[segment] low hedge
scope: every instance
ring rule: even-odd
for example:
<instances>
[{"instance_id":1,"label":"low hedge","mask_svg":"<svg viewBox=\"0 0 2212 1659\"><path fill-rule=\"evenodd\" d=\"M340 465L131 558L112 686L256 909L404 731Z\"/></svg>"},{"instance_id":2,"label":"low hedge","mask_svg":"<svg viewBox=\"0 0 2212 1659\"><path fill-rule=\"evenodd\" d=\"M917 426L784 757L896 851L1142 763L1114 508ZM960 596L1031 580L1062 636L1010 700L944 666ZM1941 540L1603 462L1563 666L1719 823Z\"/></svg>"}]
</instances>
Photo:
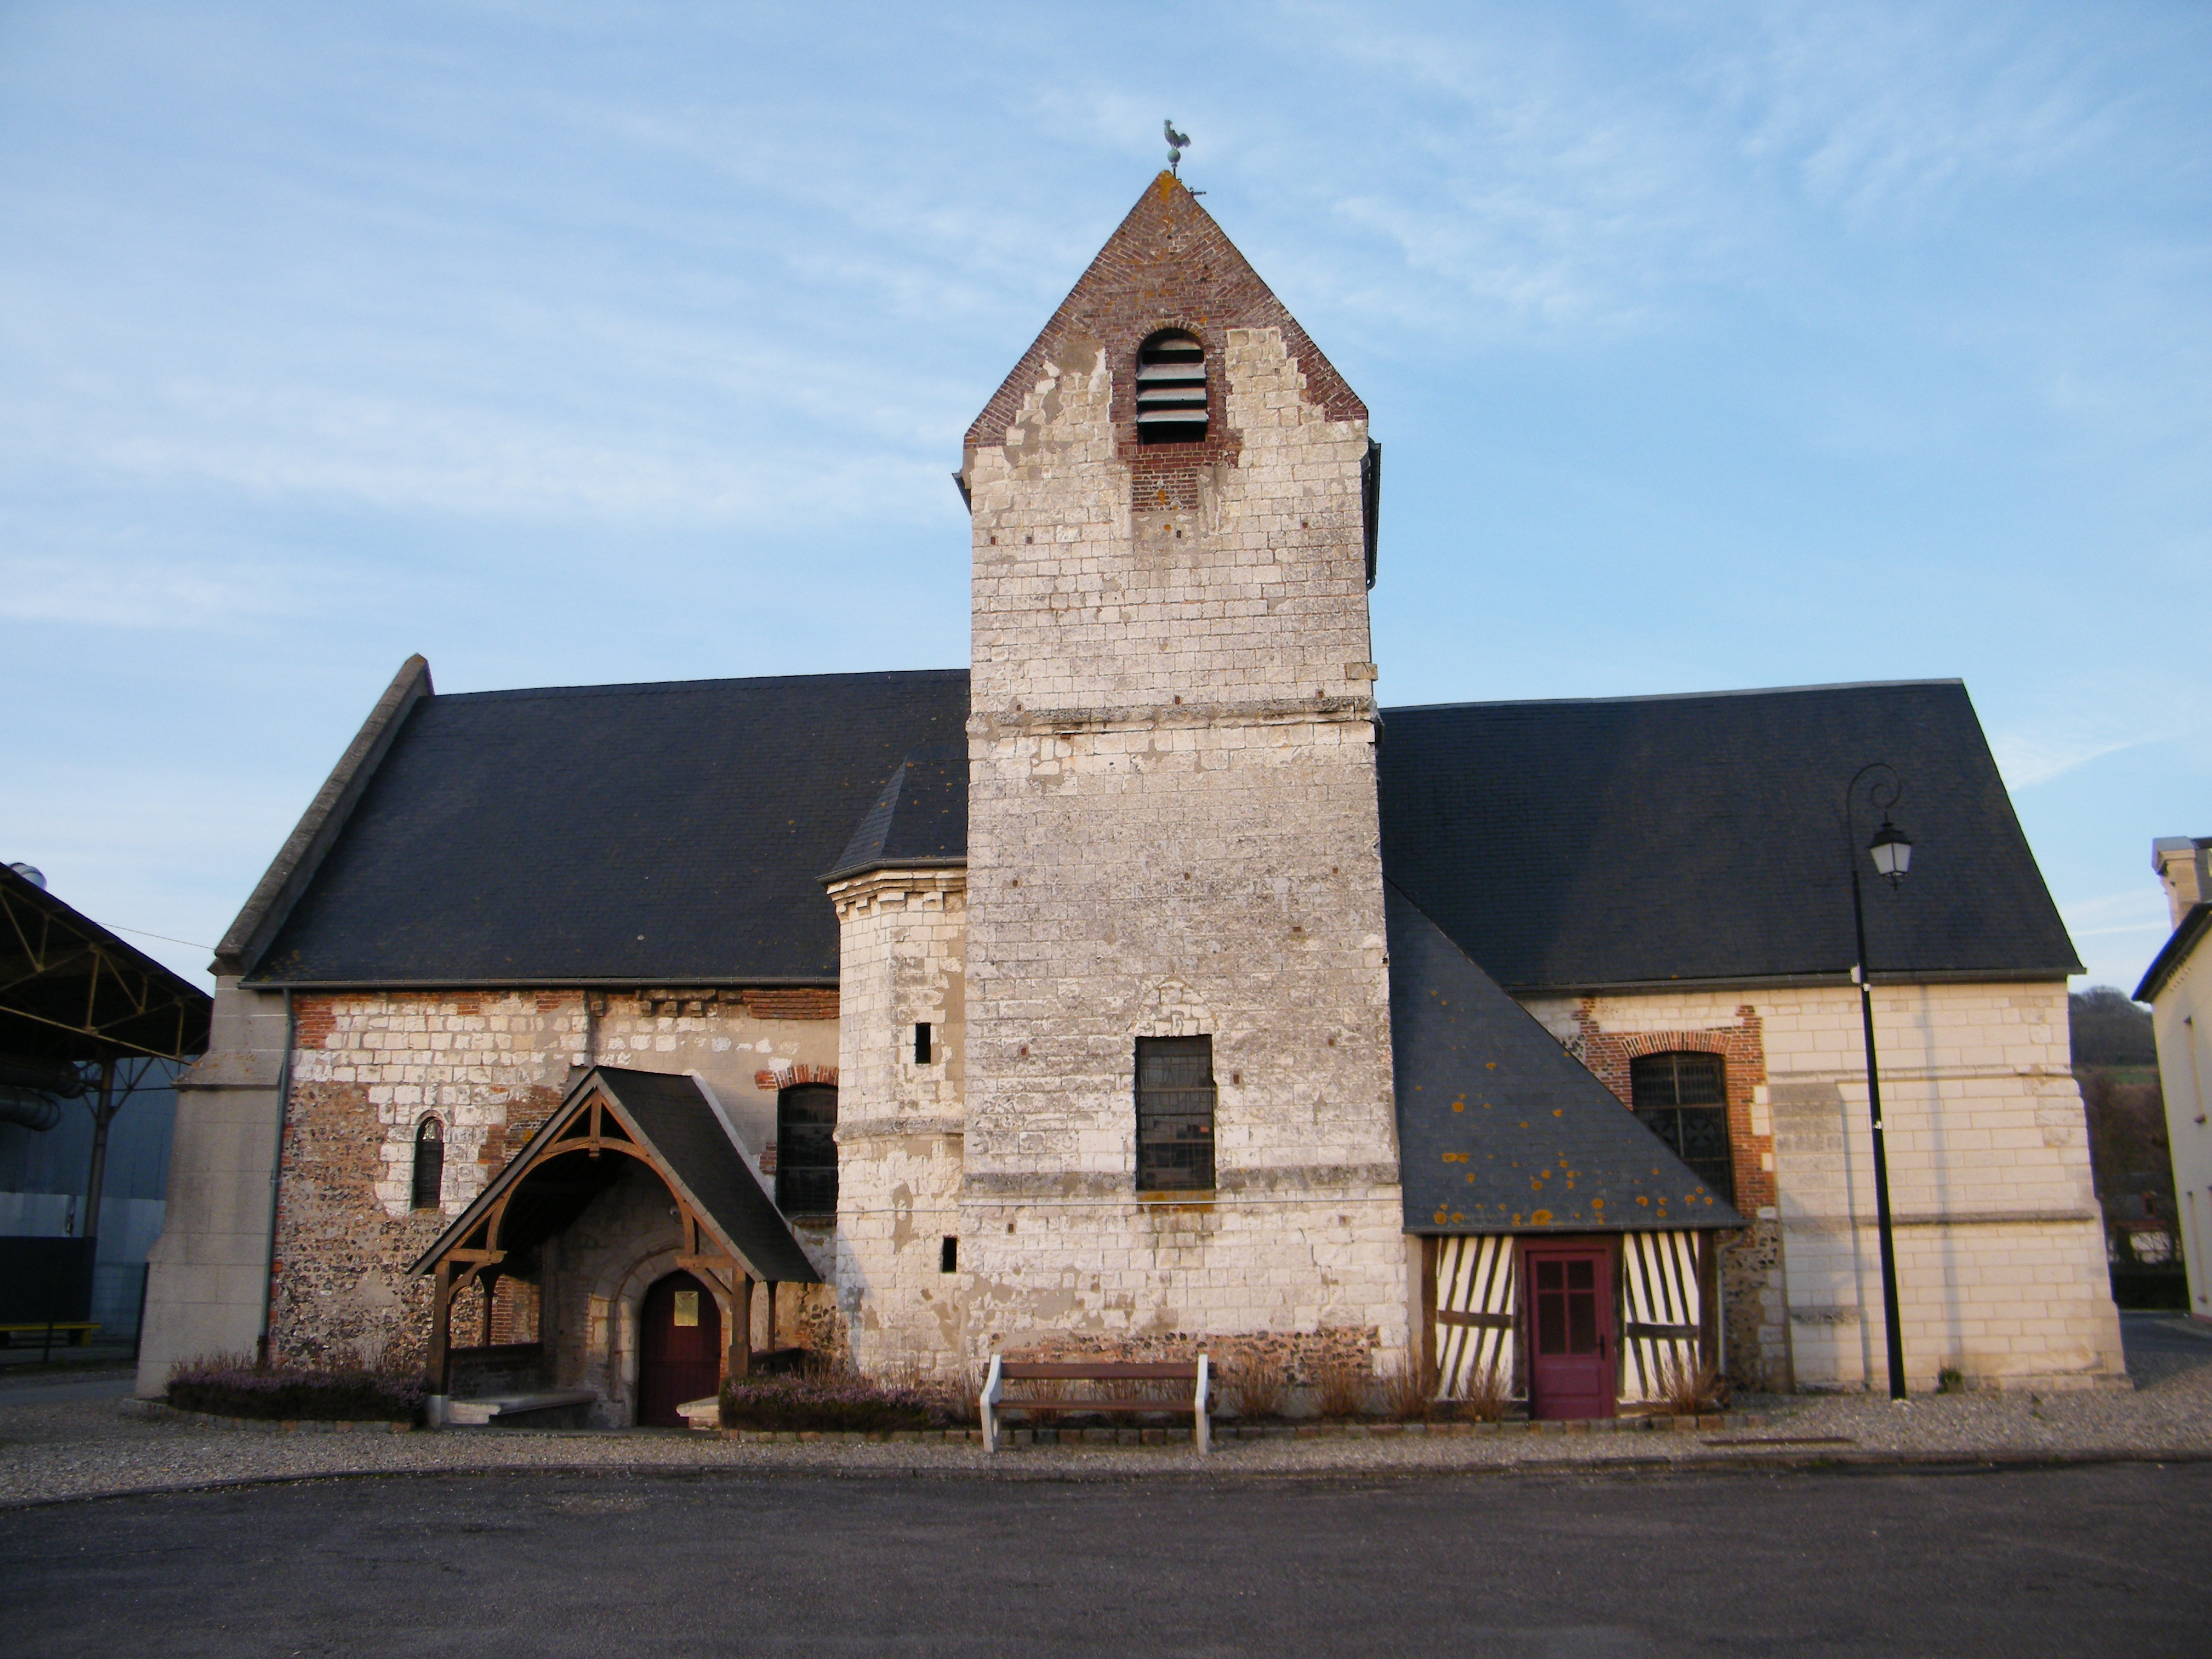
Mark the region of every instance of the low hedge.
<instances>
[{"instance_id":1,"label":"low hedge","mask_svg":"<svg viewBox=\"0 0 2212 1659\"><path fill-rule=\"evenodd\" d=\"M274 1420L399 1421L419 1425L424 1420L425 1387L422 1379L364 1371L213 1365L185 1362L173 1370L167 1389L167 1403L179 1409L224 1416Z\"/></svg>"},{"instance_id":2,"label":"low hedge","mask_svg":"<svg viewBox=\"0 0 2212 1659\"><path fill-rule=\"evenodd\" d=\"M787 1374L727 1378L720 1391L720 1421L725 1427L781 1431L875 1431L941 1429L963 1425L974 1413L961 1412L948 1396L918 1389L881 1385L853 1376L828 1377Z\"/></svg>"}]
</instances>

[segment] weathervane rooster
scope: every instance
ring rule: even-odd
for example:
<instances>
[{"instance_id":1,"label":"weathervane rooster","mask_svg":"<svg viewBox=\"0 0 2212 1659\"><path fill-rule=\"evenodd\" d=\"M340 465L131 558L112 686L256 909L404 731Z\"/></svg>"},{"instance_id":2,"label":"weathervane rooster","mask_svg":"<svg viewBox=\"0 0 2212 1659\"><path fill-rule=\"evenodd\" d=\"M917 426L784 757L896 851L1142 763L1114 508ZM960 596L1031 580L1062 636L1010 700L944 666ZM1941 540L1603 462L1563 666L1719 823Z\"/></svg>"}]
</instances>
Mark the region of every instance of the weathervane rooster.
<instances>
[{"instance_id":1,"label":"weathervane rooster","mask_svg":"<svg viewBox=\"0 0 2212 1659\"><path fill-rule=\"evenodd\" d=\"M1189 146L1192 141L1188 135L1177 132L1170 118L1164 121L1164 129L1170 149L1169 159L1171 171L1179 178L1179 164L1182 150Z\"/></svg>"}]
</instances>

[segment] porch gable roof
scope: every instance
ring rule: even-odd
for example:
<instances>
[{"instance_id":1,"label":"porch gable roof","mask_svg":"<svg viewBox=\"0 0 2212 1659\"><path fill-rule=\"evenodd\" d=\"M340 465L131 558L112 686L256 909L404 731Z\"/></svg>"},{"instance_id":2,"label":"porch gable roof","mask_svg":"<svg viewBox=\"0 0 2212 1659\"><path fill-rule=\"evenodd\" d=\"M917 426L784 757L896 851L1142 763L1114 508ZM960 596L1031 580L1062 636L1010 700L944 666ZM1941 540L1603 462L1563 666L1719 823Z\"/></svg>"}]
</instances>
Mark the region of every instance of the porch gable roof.
<instances>
[{"instance_id":1,"label":"porch gable roof","mask_svg":"<svg viewBox=\"0 0 2212 1659\"><path fill-rule=\"evenodd\" d=\"M1505 992L1395 884L1385 884L1391 1024L1405 1229L1425 1236L1741 1228L1745 1219L1631 1113L1602 1082Z\"/></svg>"},{"instance_id":2,"label":"porch gable roof","mask_svg":"<svg viewBox=\"0 0 2212 1659\"><path fill-rule=\"evenodd\" d=\"M579 1079L558 1108L470 1205L410 1266L410 1274L428 1273L485 1230L495 1210L564 1139L597 1098L646 1162L745 1273L763 1283L818 1283L821 1279L782 1215L728 1137L699 1082L688 1076L597 1066ZM573 1215L549 1231L558 1231L574 1220Z\"/></svg>"}]
</instances>

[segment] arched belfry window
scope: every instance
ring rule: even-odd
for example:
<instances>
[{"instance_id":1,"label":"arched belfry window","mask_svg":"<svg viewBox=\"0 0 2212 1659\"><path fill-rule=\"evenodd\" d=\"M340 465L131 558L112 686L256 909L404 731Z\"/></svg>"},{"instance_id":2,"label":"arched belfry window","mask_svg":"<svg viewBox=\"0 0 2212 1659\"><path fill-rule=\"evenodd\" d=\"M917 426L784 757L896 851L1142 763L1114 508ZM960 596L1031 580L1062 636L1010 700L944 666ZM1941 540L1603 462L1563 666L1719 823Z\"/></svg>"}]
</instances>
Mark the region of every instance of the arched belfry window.
<instances>
[{"instance_id":1,"label":"arched belfry window","mask_svg":"<svg viewBox=\"0 0 2212 1659\"><path fill-rule=\"evenodd\" d=\"M1157 332L1146 341L1139 351L1136 419L1140 441L1148 443L1196 441L1206 438L1208 429L1208 399L1204 349L1198 339L1184 331L1172 330Z\"/></svg>"},{"instance_id":2,"label":"arched belfry window","mask_svg":"<svg viewBox=\"0 0 2212 1659\"><path fill-rule=\"evenodd\" d=\"M1632 1109L1638 1121L1656 1133L1714 1193L1733 1204L1733 1167L1729 1135L1724 1064L1721 1055L1700 1052L1671 1052L1634 1058L1631 1066Z\"/></svg>"},{"instance_id":3,"label":"arched belfry window","mask_svg":"<svg viewBox=\"0 0 2212 1659\"><path fill-rule=\"evenodd\" d=\"M411 1207L416 1210L441 1208L444 1148L441 1123L433 1116L423 1120L416 1129L413 1150Z\"/></svg>"}]
</instances>

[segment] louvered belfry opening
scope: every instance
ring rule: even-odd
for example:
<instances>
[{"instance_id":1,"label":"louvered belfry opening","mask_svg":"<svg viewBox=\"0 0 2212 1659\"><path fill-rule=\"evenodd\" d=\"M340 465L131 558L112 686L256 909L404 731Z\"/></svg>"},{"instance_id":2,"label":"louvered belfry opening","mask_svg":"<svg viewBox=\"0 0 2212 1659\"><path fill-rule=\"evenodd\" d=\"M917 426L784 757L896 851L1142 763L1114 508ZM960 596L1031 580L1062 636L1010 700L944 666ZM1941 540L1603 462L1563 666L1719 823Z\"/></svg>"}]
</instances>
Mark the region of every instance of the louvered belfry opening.
<instances>
[{"instance_id":1,"label":"louvered belfry opening","mask_svg":"<svg viewBox=\"0 0 2212 1659\"><path fill-rule=\"evenodd\" d=\"M1192 442L1205 440L1209 429L1208 396L1204 348L1195 337L1180 329L1155 332L1139 349L1136 421L1140 441L1146 443Z\"/></svg>"}]
</instances>

